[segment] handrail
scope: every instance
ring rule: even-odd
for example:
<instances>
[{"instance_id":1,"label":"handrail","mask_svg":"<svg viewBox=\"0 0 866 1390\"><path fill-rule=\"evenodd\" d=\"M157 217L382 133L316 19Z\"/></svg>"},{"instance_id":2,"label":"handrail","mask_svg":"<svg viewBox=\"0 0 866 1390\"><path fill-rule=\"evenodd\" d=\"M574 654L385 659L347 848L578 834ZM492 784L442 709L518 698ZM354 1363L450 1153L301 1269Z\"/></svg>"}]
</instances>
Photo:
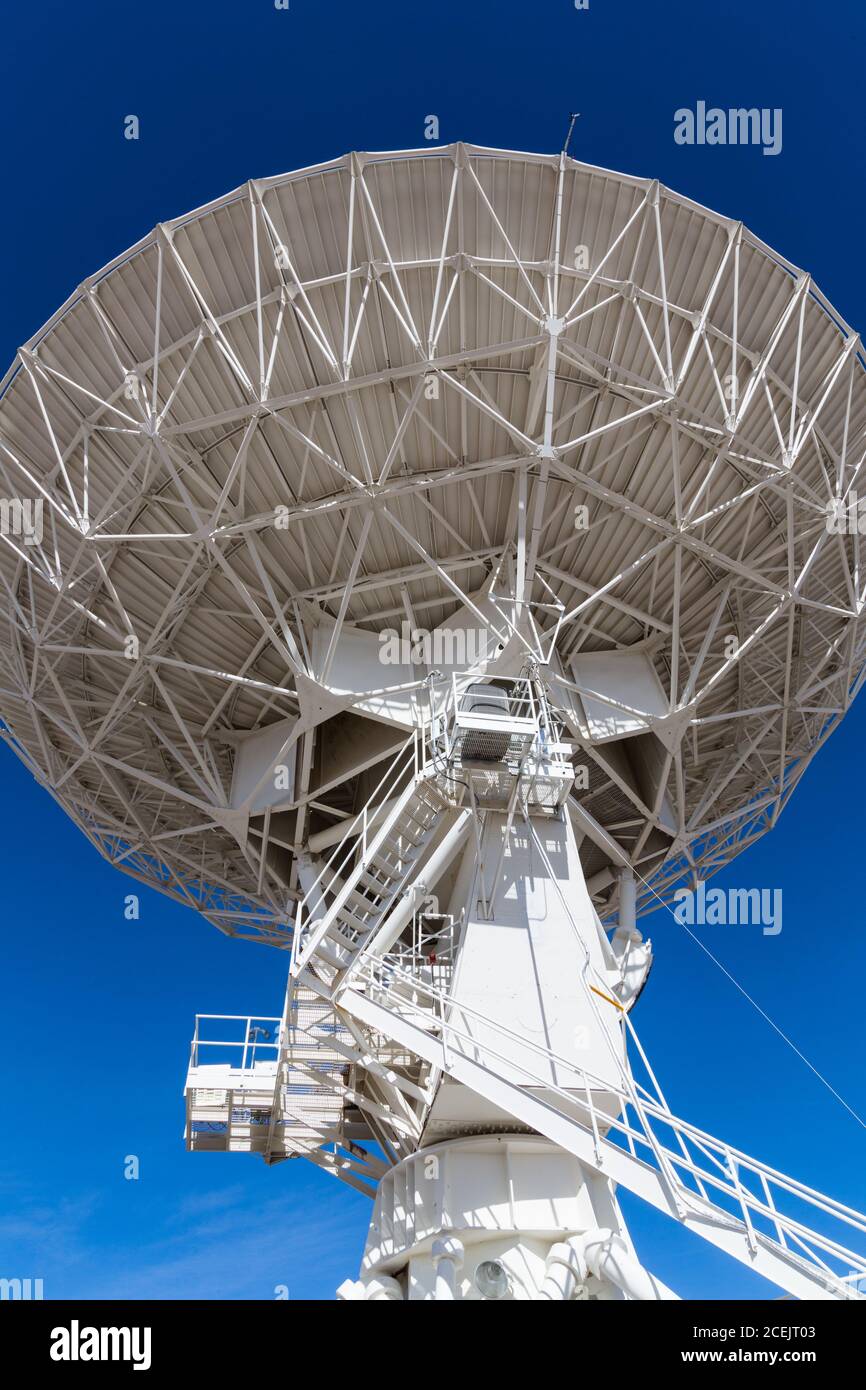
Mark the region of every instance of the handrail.
<instances>
[{"instance_id":1,"label":"handrail","mask_svg":"<svg viewBox=\"0 0 866 1390\"><path fill-rule=\"evenodd\" d=\"M251 1070L246 1067L247 1055L251 1048L254 1064L256 1049L270 1048L275 1050L278 1059L281 1045L280 1036L281 1019L273 1016L245 1015L197 1014L190 1052L190 1067L199 1066L199 1048L208 1046L243 1049L240 1071ZM227 1022L245 1022L244 1039L207 1039L200 1036L199 1024L201 1020L217 1020ZM253 1036L253 1024L257 1026L264 1024L277 1025L275 1039L271 1042Z\"/></svg>"},{"instance_id":2,"label":"handrail","mask_svg":"<svg viewBox=\"0 0 866 1390\"><path fill-rule=\"evenodd\" d=\"M414 792L417 779L413 777L399 794L390 814L382 821L368 845L366 841L366 823L364 827L365 837L361 856L355 867L346 877L337 891L332 903L326 907L321 917L312 919L309 923L301 922L296 935L297 945L294 949L290 969L295 976L327 932L330 917L345 903L357 880L372 856L376 854L389 835L402 813L405 804ZM417 748L413 736L413 755L417 757ZM308 937L305 932L311 927L315 928ZM328 887L333 888L336 878L336 874ZM396 776L391 786L397 786Z\"/></svg>"},{"instance_id":3,"label":"handrail","mask_svg":"<svg viewBox=\"0 0 866 1390\"><path fill-rule=\"evenodd\" d=\"M666 1123L673 1122L695 1142L701 1141L713 1145L739 1162L775 1181L783 1181L803 1199L814 1197L841 1216L844 1212L852 1219L849 1223L866 1233L866 1215L847 1207L738 1150L686 1121L674 1116L667 1106L647 1097L646 1106L654 1111L654 1116ZM605 1091L613 1091L627 1103L632 1103L628 1092L571 1060L567 1059L500 1022L492 1019L469 1005L441 996L441 1003L448 1004L499 1032L566 1070L587 1078ZM434 987L394 967L412 987L433 997L439 993ZM386 963L389 958L383 956L382 963ZM469 1040L478 1043L470 1034Z\"/></svg>"},{"instance_id":4,"label":"handrail","mask_svg":"<svg viewBox=\"0 0 866 1390\"><path fill-rule=\"evenodd\" d=\"M451 672L451 696L446 696L439 709L432 707L429 718L422 717L404 744L400 746L361 811L348 820L341 836L297 906L292 944L290 969L294 972L297 967L300 942L306 927L305 913L309 903L330 871L329 883L323 891L328 891L345 868L360 830L363 856L367 854L367 834L369 818L384 804L405 768L406 753L412 748L412 766L415 779L427 773L427 743L429 739L434 761L432 770L436 771L433 747L440 722L444 719L443 733L447 731L448 723L456 718L462 699L470 685L488 683L481 672ZM526 705L529 718L536 727L536 738L541 726L533 678L525 677L508 677L512 688L509 701L515 700L513 691L520 686L522 703ZM547 719L552 717L548 708Z\"/></svg>"},{"instance_id":5,"label":"handrail","mask_svg":"<svg viewBox=\"0 0 866 1390\"><path fill-rule=\"evenodd\" d=\"M733 1172L740 1169L783 1192L866 1234L866 1217L720 1141L673 1115L668 1109L649 1099L644 1106L653 1119L699 1147L714 1148L726 1161L718 1174L700 1166L693 1157L660 1145L668 1164L674 1169L679 1195L694 1207L696 1195L675 1170L681 1169L723 1193L742 1213L740 1222L747 1239L773 1242L773 1237L753 1228L751 1221L752 1212L801 1245L812 1265L817 1265L835 1282L847 1284L866 1275L866 1254L853 1252L831 1238L809 1229L774 1205L773 1201L762 1202ZM626 1114L629 1104L635 1109L632 1097L612 1082L600 1079L575 1062L563 1058L467 1005L455 1004L434 987L384 959L378 963L364 962L363 968L371 984L382 992L390 1006L414 1013L429 1023L431 1016L442 1031L443 1047L446 1033L451 1035L450 1045L459 1040L524 1074L529 1083L569 1103L567 1117L585 1131L589 1128L573 1115L574 1095L513 1056L506 1056L459 1027L452 1017L455 1011L470 1017L504 1037L519 1041L524 1050L540 1054L548 1064L563 1069L581 1080L580 1090L585 1092L594 1140L598 1144L597 1122L652 1151L659 1142L657 1138L630 1123ZM620 1099L623 1118L612 1116L592 1102L589 1086L593 1083ZM803 1241L809 1241L825 1253L849 1264L854 1273L844 1277L829 1269ZM396 994L391 984L379 977L387 970L401 978L416 998ZM731 1221L738 1217L705 1197L704 1201ZM428 996L434 1009L425 1011L417 1002L418 995ZM775 1242L788 1257L794 1254L782 1239ZM548 1109L558 1109L543 1099Z\"/></svg>"},{"instance_id":6,"label":"handrail","mask_svg":"<svg viewBox=\"0 0 866 1390\"><path fill-rule=\"evenodd\" d=\"M699 1169L693 1162L665 1149L665 1153L671 1162L696 1175L701 1174L710 1183L728 1196L736 1198L742 1207L744 1196L756 1212L771 1219L778 1226L780 1219L795 1238L798 1230L818 1243L828 1252L851 1261L860 1261L866 1273L866 1257L847 1250L831 1240L805 1228L793 1218L765 1207L746 1189L737 1190L717 1176ZM866 1229L860 1215L784 1176L743 1156L751 1171L758 1172L762 1167L771 1174L776 1186L793 1194L861 1231ZM512 1057L505 1057L487 1046L490 1055L523 1072L530 1082L543 1085L546 1092L560 1095L573 1103L573 1097L547 1078L540 1076ZM631 1137L647 1147L653 1147L647 1134L597 1108L590 1103L589 1110L591 1118L602 1117L605 1125ZM438 1025L477 1048L480 1041L470 1033L464 1033L450 1019L439 1018ZM690 1127L659 1107L654 1107L654 1117L676 1129L688 1132ZM583 1091L588 1091L587 1081L599 1079L572 1063L555 1058L584 1080ZM506 1034L512 1031L466 1007L465 1012L474 1014L492 1028ZM617 1095L626 1107L632 1100L609 1082L600 1082L603 1087ZM416 1003L399 997L397 1002L422 1014ZM705 1142L716 1143L722 1153L731 1153L726 1145L703 1135ZM586 1126L569 1113L568 1118L585 1130ZM689 1197L693 1195L688 1188L681 1187L682 1195ZM719 1209L727 1219L737 1219L723 1209ZM531 1045L531 1040L520 1038L521 1042ZM432 990L424 986L424 992L433 994ZM388 996L388 987L383 985L383 992ZM556 1109L543 1101L549 1109Z\"/></svg>"},{"instance_id":7,"label":"handrail","mask_svg":"<svg viewBox=\"0 0 866 1390\"><path fill-rule=\"evenodd\" d=\"M345 854L330 877L329 883L323 891L327 891L345 868L354 848L353 841L357 839L359 824L363 841L363 853L366 858L367 845L366 841L369 807L388 780L388 790L382 795L380 804L387 801L389 793L396 784L405 767L407 753L412 749L412 766L417 769L418 759L418 729L413 729L409 737L398 749L361 811L348 821L343 834L303 897L297 907L290 960L290 973L294 974L297 967L301 939L307 925L304 916L304 911L310 899L319 887L325 875L345 848Z\"/></svg>"},{"instance_id":8,"label":"handrail","mask_svg":"<svg viewBox=\"0 0 866 1390\"><path fill-rule=\"evenodd\" d=\"M752 1158L672 1114L626 1013L622 1017L623 1041L634 1040L656 1095L633 1077L623 1049L618 1079L602 1078L466 1004L454 1000L433 981L420 978L396 952L371 960L362 946L353 964L353 989L372 987L371 998L437 1040L448 1068L448 1050L472 1058L492 1076L524 1075L526 1082L512 1081L514 1088L527 1084L542 1091L533 1099L591 1137L597 1161L602 1164L605 1144L662 1180L664 1199L682 1220L701 1219L742 1234L752 1255L762 1246L832 1290L842 1288L854 1298L866 1295L847 1286L866 1277L866 1253L853 1252L831 1237L812 1230L777 1206L774 1195L795 1199L865 1235L866 1216ZM422 720L392 759L364 809L353 818L299 905L292 948L292 977L305 965L363 868L399 820L405 800L421 777L443 776L436 762L436 745L452 748L448 733L469 684L486 684L484 673L464 673L458 695L458 673L453 672L450 691L434 711L431 686L431 717ZM512 687L521 686L543 755L547 738L555 740L560 717L542 684L536 691L534 677L508 678ZM361 824L360 858L328 906L320 892L325 917L306 923L303 912L334 863L343 866L356 847ZM367 845L368 810L387 781L388 789L369 814L377 813L406 771L406 755L412 748L411 778ZM619 1112L612 1115L592 1098L600 1090L615 1100ZM818 1251L855 1271L844 1276L825 1263ZM497 1051L508 1039L519 1044L517 1056ZM472 1035L475 1022L485 1030L480 1038ZM339 873L335 869L328 884L332 890ZM583 983L589 987L587 954ZM664 1125L664 1138L654 1132ZM575 1078L573 1088L563 1078Z\"/></svg>"}]
</instances>

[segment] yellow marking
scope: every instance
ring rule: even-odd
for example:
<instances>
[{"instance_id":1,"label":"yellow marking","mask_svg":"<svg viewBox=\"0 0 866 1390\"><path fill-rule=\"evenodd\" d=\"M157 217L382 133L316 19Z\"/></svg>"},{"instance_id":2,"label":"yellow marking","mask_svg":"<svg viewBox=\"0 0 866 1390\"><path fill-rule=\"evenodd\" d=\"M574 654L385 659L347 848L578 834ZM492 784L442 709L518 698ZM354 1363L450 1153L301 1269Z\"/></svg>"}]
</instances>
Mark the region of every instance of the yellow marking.
<instances>
[{"instance_id":1,"label":"yellow marking","mask_svg":"<svg viewBox=\"0 0 866 1390\"><path fill-rule=\"evenodd\" d=\"M590 989L600 997L612 1005L620 1011L624 1013L624 1007L616 1000L612 998L591 984Z\"/></svg>"}]
</instances>

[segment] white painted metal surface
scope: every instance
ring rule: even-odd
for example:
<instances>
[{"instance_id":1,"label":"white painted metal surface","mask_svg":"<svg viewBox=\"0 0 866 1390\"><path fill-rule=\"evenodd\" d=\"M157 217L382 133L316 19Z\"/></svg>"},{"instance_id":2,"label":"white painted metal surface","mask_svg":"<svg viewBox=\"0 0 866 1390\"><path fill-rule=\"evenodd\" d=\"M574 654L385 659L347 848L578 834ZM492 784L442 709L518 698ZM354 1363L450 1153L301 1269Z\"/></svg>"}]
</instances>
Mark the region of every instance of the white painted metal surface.
<instances>
[{"instance_id":1,"label":"white painted metal surface","mask_svg":"<svg viewBox=\"0 0 866 1390\"><path fill-rule=\"evenodd\" d=\"M798 1296L857 1297L866 1257L826 1230L866 1231L864 1219L671 1116L627 1017L650 968L635 913L698 876L705 879L774 825L799 778L862 684L865 657L859 535L827 523L862 486L866 400L861 343L806 275L733 223L659 186L567 159L462 145L388 154L353 154L312 169L254 182L156 231L87 281L23 349L0 384L0 490L40 510L36 529L0 533L0 711L3 737L111 863L200 911L223 931L291 949L290 987L282 1020L247 1020L228 1057L210 1061L198 1025L187 1084L188 1146L257 1151L269 1162L301 1154L370 1194L447 1148L463 1192L412 1198L425 1234L408 1229L346 1289L345 1297L626 1297L667 1296L633 1252L613 1199L618 1182ZM502 1154L532 1153L543 1206L558 1173L570 1173L569 1220L533 1224L521 1195L505 1234L484 1215L501 1183ZM818 1234L788 1203L819 1212Z\"/></svg>"},{"instance_id":2,"label":"white painted metal surface","mask_svg":"<svg viewBox=\"0 0 866 1390\"><path fill-rule=\"evenodd\" d=\"M863 675L862 585L856 536L828 534L825 509L859 485L866 406L860 341L804 274L744 229L653 183L551 157L460 145L391 154L354 154L311 169L253 182L157 230L85 282L25 347L0 385L0 487L45 505L41 544L4 534L0 550L4 736L104 854L120 867L201 910L223 930L287 940L287 908L297 877L281 845L301 845L316 811L314 728L360 696L324 690L350 644L402 624L433 629L493 584L497 642L556 647L555 661L638 646L652 661L669 714L644 719L664 742L661 770L671 817L592 735L575 696L575 728L592 771L587 807L601 823L618 824L626 854L663 896L695 869L706 877L773 824L812 755L847 707ZM282 756L298 745L305 771L268 818L246 819L256 794L232 805L233 742L238 734L301 716ZM368 664L366 708L388 715L390 670ZM601 850L585 866L590 877L605 864ZM512 599L524 623L509 627Z\"/></svg>"}]
</instances>

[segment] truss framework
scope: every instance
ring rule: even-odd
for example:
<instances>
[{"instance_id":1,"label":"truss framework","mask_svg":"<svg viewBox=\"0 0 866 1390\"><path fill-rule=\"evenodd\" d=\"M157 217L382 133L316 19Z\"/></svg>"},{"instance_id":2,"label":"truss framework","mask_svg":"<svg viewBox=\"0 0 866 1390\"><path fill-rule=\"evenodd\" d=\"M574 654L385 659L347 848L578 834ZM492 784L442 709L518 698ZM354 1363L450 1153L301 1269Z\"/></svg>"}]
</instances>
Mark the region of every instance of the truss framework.
<instances>
[{"instance_id":1,"label":"truss framework","mask_svg":"<svg viewBox=\"0 0 866 1390\"><path fill-rule=\"evenodd\" d=\"M860 536L828 525L828 514L862 490L866 407L861 343L806 276L744 229L659 186L557 157L457 146L386 154L359 154L245 187L156 231L85 283L24 348L0 385L0 492L43 504L41 536L1 534L0 703L7 741L106 857L129 873L200 910L223 931L284 944L297 895L297 872L271 850L302 850L308 832L317 725L303 716L310 684L325 688L343 631L378 631L406 617L434 628L462 605L500 633L514 628L502 603L484 616L472 598L492 576L526 619L529 646L577 696L575 729L593 773L584 803L653 891L667 900L685 875L707 877L774 825L799 778L862 684L864 651ZM648 805L589 735L570 662L581 653L639 647L649 654L667 700L663 781ZM270 813L260 822L230 799L237 736L301 714L280 755L298 752L298 780L280 810L297 813L288 842ZM315 629L332 624L324 665L313 662Z\"/></svg>"}]
</instances>

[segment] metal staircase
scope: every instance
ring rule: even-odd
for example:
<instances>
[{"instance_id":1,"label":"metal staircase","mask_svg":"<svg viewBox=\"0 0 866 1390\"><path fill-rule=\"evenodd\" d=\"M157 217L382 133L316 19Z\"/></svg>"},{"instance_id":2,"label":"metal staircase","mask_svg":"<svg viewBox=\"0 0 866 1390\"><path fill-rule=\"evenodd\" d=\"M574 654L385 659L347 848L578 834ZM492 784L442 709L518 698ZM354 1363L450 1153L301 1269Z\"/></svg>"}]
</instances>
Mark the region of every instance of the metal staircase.
<instances>
[{"instance_id":1,"label":"metal staircase","mask_svg":"<svg viewBox=\"0 0 866 1390\"><path fill-rule=\"evenodd\" d=\"M305 1157L372 1198L376 1183L388 1165L362 1147L358 1139L369 1137L369 1116L390 1119L384 1108L353 1088L361 1056L351 1029L314 990L301 987L289 990L282 1019L197 1015L186 1086L186 1145L190 1151L258 1153L269 1165L288 1158ZM203 1036L208 1025L222 1034L217 1038Z\"/></svg>"},{"instance_id":2,"label":"metal staircase","mask_svg":"<svg viewBox=\"0 0 866 1390\"><path fill-rule=\"evenodd\" d=\"M219 1109L227 1139L220 1145L263 1152L268 1162L302 1153L360 1190L373 1193L378 1175L426 1143L423 1126L440 1087L453 1082L482 1098L510 1131L540 1134L614 1185L624 1187L797 1298L866 1299L866 1218L702 1132L671 1114L627 1013L587 956L580 983L592 1011L615 1010L614 1034L629 1046L611 1050L613 1070L603 1078L453 996L454 920L450 919L450 955L439 960L418 928L419 893L461 822L485 817L482 801L522 820L555 884L536 825L544 815L561 814L565 745L549 737L512 747L492 765L477 737L495 734L496 710L460 720L459 696L455 696L452 725L437 720L412 735L392 760L363 812L352 819L328 860L309 865L294 936L286 1007L271 1084L267 1129L256 1145L232 1117L238 1094L257 1095L265 1076L257 1066L246 1077L222 1078L223 1102L199 1071L188 1082L188 1114L199 1115L204 1090L210 1110ZM385 1157L384 1163L357 1143L372 1135ZM861 1250L848 1247L853 1232Z\"/></svg>"},{"instance_id":3,"label":"metal staircase","mask_svg":"<svg viewBox=\"0 0 866 1390\"><path fill-rule=\"evenodd\" d=\"M290 973L296 979L313 963L320 977L337 986L360 952L369 946L399 909L403 924L410 919L414 905L412 894L422 881L424 861L445 813L456 808L435 765L423 762L424 734L414 732L390 765L371 799L373 806L352 819L329 859L324 863L302 899L297 916ZM376 820L376 809L384 805L389 812L371 833L370 822Z\"/></svg>"},{"instance_id":4,"label":"metal staircase","mask_svg":"<svg viewBox=\"0 0 866 1390\"><path fill-rule=\"evenodd\" d=\"M647 1071L652 1088L638 1084L626 1069L620 1093L620 1115L613 1117L591 1099L599 1081L572 1059L562 1058L520 1036L521 1046L535 1054L538 1066L526 1067L524 1086L506 1078L513 1070L513 1053L507 1044L519 1035L476 1010L454 1005L445 994L409 975L387 960L363 962L353 985L340 994L340 1007L368 1028L388 1034L433 1067L491 1102L527 1129L543 1135L616 1184L624 1186L689 1229L798 1298L866 1299L866 1239L858 1253L841 1242L854 1230L866 1238L865 1217L736 1150L670 1113L626 1015L621 1017ZM571 1084L551 1085L551 1063L563 1071ZM822 1231L811 1229L803 1217L819 1215Z\"/></svg>"}]
</instances>

